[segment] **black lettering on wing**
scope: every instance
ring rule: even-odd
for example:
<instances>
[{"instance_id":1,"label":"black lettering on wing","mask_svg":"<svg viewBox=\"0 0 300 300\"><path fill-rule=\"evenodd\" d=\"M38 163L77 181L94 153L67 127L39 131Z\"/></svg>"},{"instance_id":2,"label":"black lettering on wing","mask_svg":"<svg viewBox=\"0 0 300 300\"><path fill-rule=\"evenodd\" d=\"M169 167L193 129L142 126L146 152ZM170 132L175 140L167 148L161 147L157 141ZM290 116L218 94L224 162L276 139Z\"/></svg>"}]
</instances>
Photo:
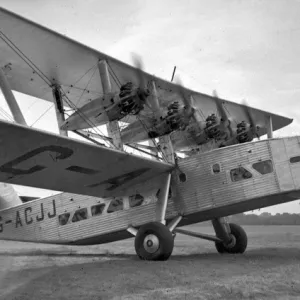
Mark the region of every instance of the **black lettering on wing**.
<instances>
[{"instance_id":1,"label":"black lettering on wing","mask_svg":"<svg viewBox=\"0 0 300 300\"><path fill-rule=\"evenodd\" d=\"M73 154L73 150L70 149L66 147L64 147L53 145L49 145L51 146L44 146L33 150L28 152L25 154L11 161L0 166L0 172L7 173L14 175L26 175L31 174L37 172L46 168L45 166L39 165L34 166L26 170L16 168L15 166L41 153L50 151L51 152L56 152L57 154L58 155L54 158L57 160L61 160L65 159L69 157Z\"/></svg>"},{"instance_id":2,"label":"black lettering on wing","mask_svg":"<svg viewBox=\"0 0 300 300\"><path fill-rule=\"evenodd\" d=\"M138 170L137 170L111 178L102 182L90 185L88 187L94 188L100 185L106 184L110 184L111 186L106 189L107 191L111 191L115 189L129 181L130 181L146 172L147 170L148 172L149 168L143 168Z\"/></svg>"}]
</instances>

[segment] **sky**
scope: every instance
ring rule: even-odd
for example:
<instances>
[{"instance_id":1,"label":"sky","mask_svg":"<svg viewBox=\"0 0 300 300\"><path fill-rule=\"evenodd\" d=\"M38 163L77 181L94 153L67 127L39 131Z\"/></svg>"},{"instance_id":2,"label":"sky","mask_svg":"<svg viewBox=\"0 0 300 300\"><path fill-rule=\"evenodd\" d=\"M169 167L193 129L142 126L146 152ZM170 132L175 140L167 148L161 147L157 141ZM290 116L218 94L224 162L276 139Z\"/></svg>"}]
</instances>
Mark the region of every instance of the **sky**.
<instances>
[{"instance_id":1,"label":"sky","mask_svg":"<svg viewBox=\"0 0 300 300\"><path fill-rule=\"evenodd\" d=\"M112 0L108 1L90 0L47 0L1 0L1 6L78 41L132 65L131 56L132 51L138 54L144 59L145 71L170 81L174 65L185 86L200 92L210 94L215 88L221 98L240 103L244 99L251 106L295 119L288 127L274 133L274 136L300 135L300 112L299 108L300 88L300 17L300 1L294 0L252 0L204 0L200 1L156 0ZM58 132L55 122L55 112L51 103L21 94L15 93L16 97L28 124L38 128ZM292 212L300 213L300 201L285 204L262 209L271 213ZM47 196L50 192L31 189L29 194ZM9 109L0 95L0 107L9 113ZM28 194L28 188L17 187L18 192ZM4 114L0 110L0 117Z\"/></svg>"}]
</instances>

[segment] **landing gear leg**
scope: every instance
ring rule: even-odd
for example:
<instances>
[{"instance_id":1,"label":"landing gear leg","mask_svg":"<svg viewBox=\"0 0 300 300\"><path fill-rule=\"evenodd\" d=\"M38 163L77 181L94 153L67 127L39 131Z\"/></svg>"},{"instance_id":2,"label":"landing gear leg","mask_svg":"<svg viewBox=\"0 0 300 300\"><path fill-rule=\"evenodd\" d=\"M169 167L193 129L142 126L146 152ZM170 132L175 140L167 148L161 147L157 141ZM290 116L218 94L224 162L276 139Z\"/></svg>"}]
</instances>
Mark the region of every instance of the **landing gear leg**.
<instances>
[{"instance_id":1,"label":"landing gear leg","mask_svg":"<svg viewBox=\"0 0 300 300\"><path fill-rule=\"evenodd\" d=\"M167 260L171 255L174 247L174 243L175 235L174 231L176 227L182 219L181 215L176 216L173 220L169 222L168 226L165 225L166 223L165 217L170 186L171 174L167 174L165 178L161 187L156 207L156 220L157 221L142 225L138 230L131 226L127 228L128 232L135 236L135 249L137 254L141 259L146 260Z\"/></svg>"},{"instance_id":2,"label":"landing gear leg","mask_svg":"<svg viewBox=\"0 0 300 300\"><path fill-rule=\"evenodd\" d=\"M242 227L236 224L232 223L228 223L224 218L214 219L212 222L214 228L217 236L219 238L223 241L215 243L216 248L219 253L229 253L231 254L244 253L247 247L247 236L245 232Z\"/></svg>"}]
</instances>

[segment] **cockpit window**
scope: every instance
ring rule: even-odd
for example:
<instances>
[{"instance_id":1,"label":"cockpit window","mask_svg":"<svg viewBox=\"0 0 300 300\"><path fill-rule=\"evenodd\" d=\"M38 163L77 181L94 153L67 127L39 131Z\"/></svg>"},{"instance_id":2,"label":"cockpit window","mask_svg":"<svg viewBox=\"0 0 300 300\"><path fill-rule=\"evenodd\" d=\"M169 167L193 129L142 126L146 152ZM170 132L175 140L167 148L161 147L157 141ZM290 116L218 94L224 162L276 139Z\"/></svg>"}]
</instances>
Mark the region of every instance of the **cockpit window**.
<instances>
[{"instance_id":1,"label":"cockpit window","mask_svg":"<svg viewBox=\"0 0 300 300\"><path fill-rule=\"evenodd\" d=\"M91 207L91 212L92 216L96 216L101 215L105 207L105 204L103 203L99 204L98 204Z\"/></svg>"},{"instance_id":2,"label":"cockpit window","mask_svg":"<svg viewBox=\"0 0 300 300\"><path fill-rule=\"evenodd\" d=\"M70 216L70 213L65 213L58 216L59 221L59 225L63 225L62 226L67 224Z\"/></svg>"},{"instance_id":3,"label":"cockpit window","mask_svg":"<svg viewBox=\"0 0 300 300\"><path fill-rule=\"evenodd\" d=\"M231 180L234 182L239 181L244 179L248 179L252 177L252 175L249 171L242 167L237 168L233 169L230 172Z\"/></svg>"},{"instance_id":4,"label":"cockpit window","mask_svg":"<svg viewBox=\"0 0 300 300\"><path fill-rule=\"evenodd\" d=\"M290 163L299 163L300 161L300 156L294 156L296 157L291 157L290 159Z\"/></svg>"},{"instance_id":5,"label":"cockpit window","mask_svg":"<svg viewBox=\"0 0 300 300\"><path fill-rule=\"evenodd\" d=\"M120 198L116 198L111 201L107 210L107 213L110 213L118 211L123 210L123 200Z\"/></svg>"},{"instance_id":6,"label":"cockpit window","mask_svg":"<svg viewBox=\"0 0 300 300\"><path fill-rule=\"evenodd\" d=\"M266 174L271 173L273 172L273 168L272 161L270 160L267 160L259 162L253 164L252 166L254 170L255 170L261 174L263 175Z\"/></svg>"},{"instance_id":7,"label":"cockpit window","mask_svg":"<svg viewBox=\"0 0 300 300\"><path fill-rule=\"evenodd\" d=\"M87 208L84 208L77 210L74 214L72 218L72 222L76 222L87 219Z\"/></svg>"}]
</instances>

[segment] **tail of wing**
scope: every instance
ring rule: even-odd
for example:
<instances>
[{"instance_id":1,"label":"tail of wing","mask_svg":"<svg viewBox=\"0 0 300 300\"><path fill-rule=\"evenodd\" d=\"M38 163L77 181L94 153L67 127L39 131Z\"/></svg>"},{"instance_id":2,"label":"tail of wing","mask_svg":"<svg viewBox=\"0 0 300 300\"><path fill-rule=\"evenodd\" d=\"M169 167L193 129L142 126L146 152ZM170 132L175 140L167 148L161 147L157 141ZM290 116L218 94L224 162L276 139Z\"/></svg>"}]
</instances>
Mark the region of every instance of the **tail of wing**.
<instances>
[{"instance_id":1,"label":"tail of wing","mask_svg":"<svg viewBox=\"0 0 300 300\"><path fill-rule=\"evenodd\" d=\"M22 201L15 190L12 185L5 183L0 183L0 210L11 207L16 206L22 204Z\"/></svg>"}]
</instances>

